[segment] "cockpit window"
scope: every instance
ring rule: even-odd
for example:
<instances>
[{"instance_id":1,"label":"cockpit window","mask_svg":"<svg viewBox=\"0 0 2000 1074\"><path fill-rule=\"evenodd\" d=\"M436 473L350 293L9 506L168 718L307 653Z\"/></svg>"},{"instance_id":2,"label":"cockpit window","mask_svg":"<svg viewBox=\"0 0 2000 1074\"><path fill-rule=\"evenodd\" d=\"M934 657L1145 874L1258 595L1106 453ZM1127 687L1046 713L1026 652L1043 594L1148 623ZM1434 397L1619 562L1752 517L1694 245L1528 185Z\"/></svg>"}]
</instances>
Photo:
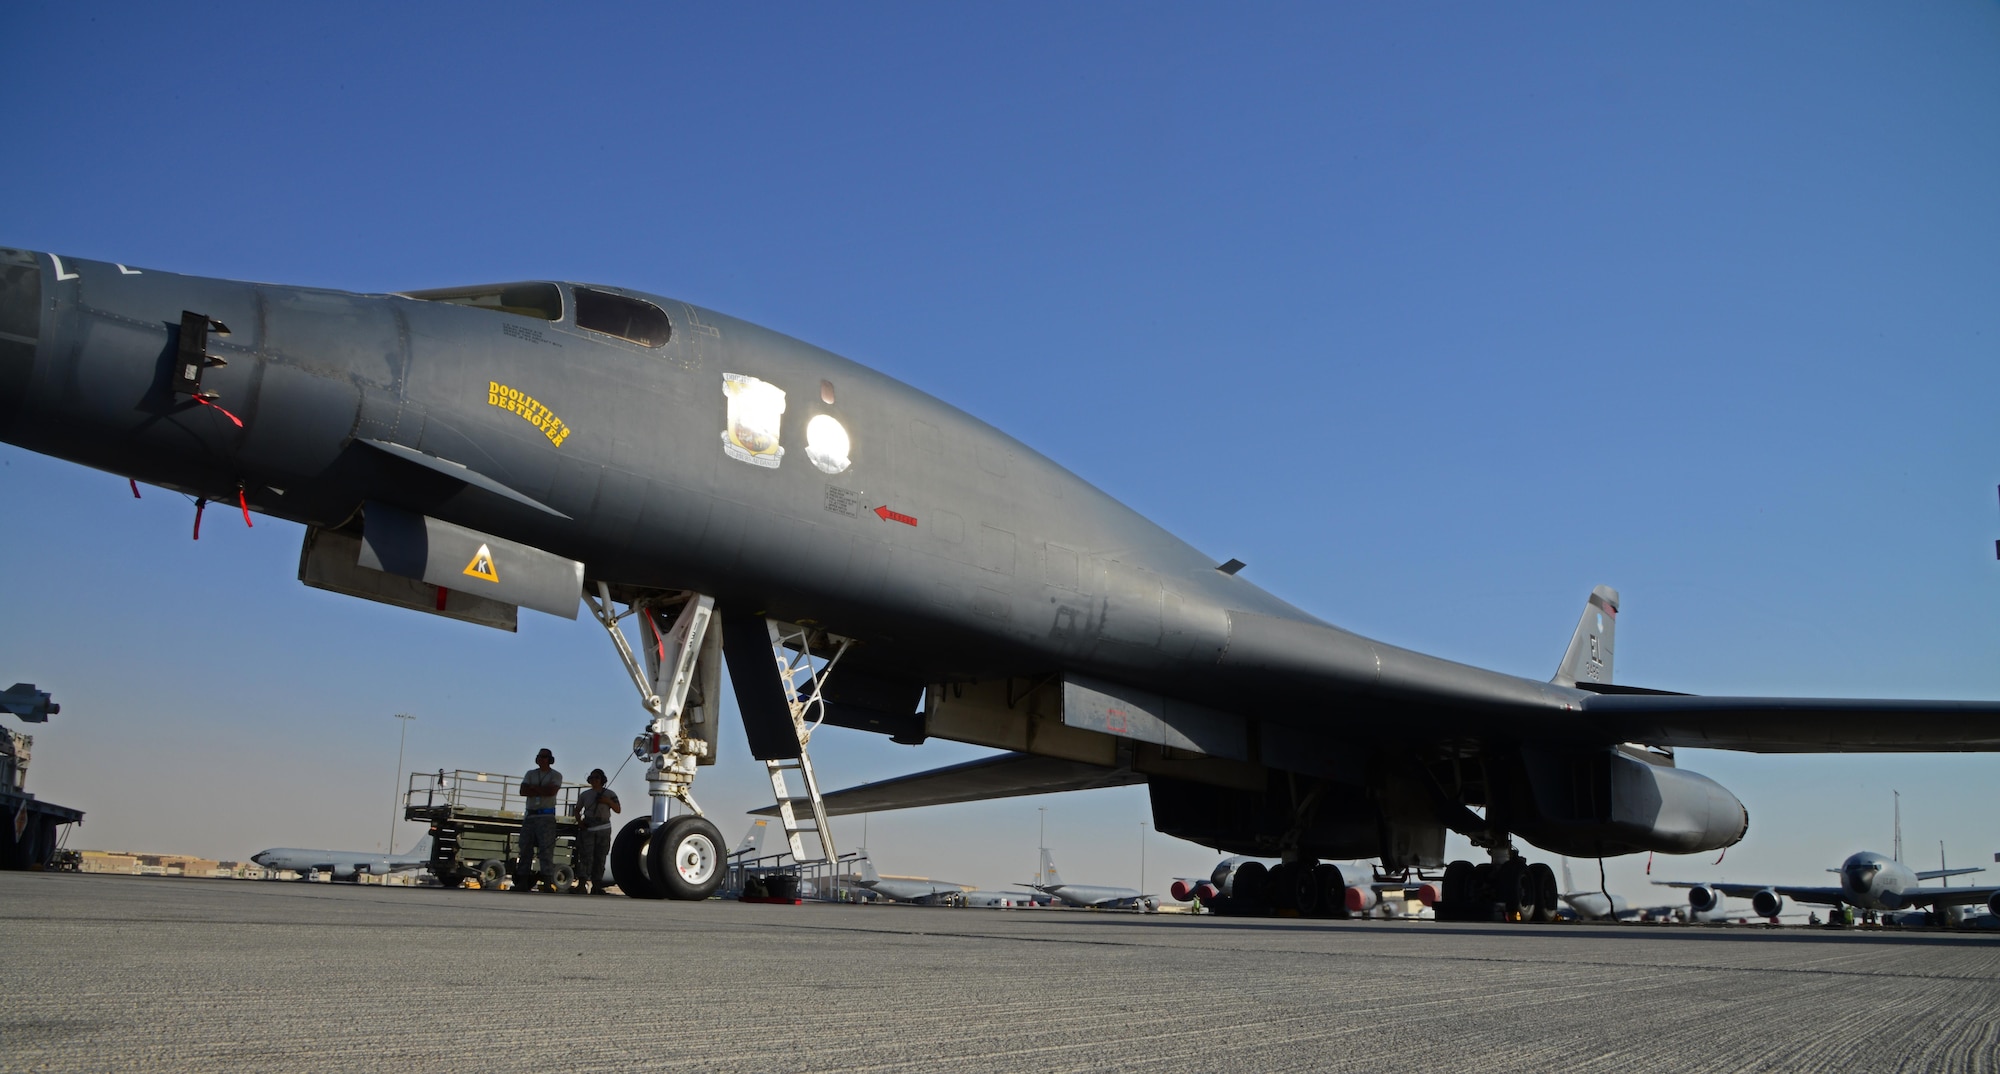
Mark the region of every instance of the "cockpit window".
<instances>
[{"instance_id":1,"label":"cockpit window","mask_svg":"<svg viewBox=\"0 0 2000 1074\"><path fill-rule=\"evenodd\" d=\"M508 313L551 321L561 321L563 310L561 291L555 284L542 282L522 283L403 292L404 296L417 300L441 302Z\"/></svg>"},{"instance_id":2,"label":"cockpit window","mask_svg":"<svg viewBox=\"0 0 2000 1074\"><path fill-rule=\"evenodd\" d=\"M576 304L576 322L579 327L619 337L647 347L658 347L667 343L671 330L671 324L666 314L653 304L604 291L578 286L573 288Z\"/></svg>"}]
</instances>

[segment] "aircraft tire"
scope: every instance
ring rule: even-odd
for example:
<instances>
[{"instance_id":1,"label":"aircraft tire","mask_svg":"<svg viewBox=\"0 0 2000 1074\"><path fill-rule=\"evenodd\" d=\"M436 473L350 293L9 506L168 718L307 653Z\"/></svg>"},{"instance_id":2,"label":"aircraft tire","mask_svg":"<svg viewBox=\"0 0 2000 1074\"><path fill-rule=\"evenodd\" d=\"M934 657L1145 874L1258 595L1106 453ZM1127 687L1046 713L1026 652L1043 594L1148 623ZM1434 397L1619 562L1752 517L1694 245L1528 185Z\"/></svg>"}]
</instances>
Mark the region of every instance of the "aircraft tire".
<instances>
[{"instance_id":1,"label":"aircraft tire","mask_svg":"<svg viewBox=\"0 0 2000 1074\"><path fill-rule=\"evenodd\" d=\"M1527 863L1518 858L1513 858L1497 867L1493 874L1493 883L1498 901L1507 920L1514 920L1515 915L1532 915L1537 897L1537 888L1529 883Z\"/></svg>"},{"instance_id":2,"label":"aircraft tire","mask_svg":"<svg viewBox=\"0 0 2000 1074\"><path fill-rule=\"evenodd\" d=\"M1293 906L1304 917L1322 917L1327 915L1328 908L1323 906L1318 885L1318 862L1308 858L1295 865L1290 885Z\"/></svg>"},{"instance_id":3,"label":"aircraft tire","mask_svg":"<svg viewBox=\"0 0 2000 1074\"><path fill-rule=\"evenodd\" d=\"M1351 916L1347 908L1344 875L1337 865L1330 863L1320 863L1312 870L1312 881L1318 905L1318 916L1333 918L1347 918Z\"/></svg>"},{"instance_id":4,"label":"aircraft tire","mask_svg":"<svg viewBox=\"0 0 2000 1074\"><path fill-rule=\"evenodd\" d=\"M1300 867L1295 863L1281 863L1270 868L1265 883L1267 904L1274 910L1297 912L1300 908L1297 902L1297 879Z\"/></svg>"},{"instance_id":5,"label":"aircraft tire","mask_svg":"<svg viewBox=\"0 0 2000 1074\"><path fill-rule=\"evenodd\" d=\"M614 839L608 858L613 880L624 895L641 899L662 899L666 894L653 883L645 868L651 824L651 817L638 817L626 823Z\"/></svg>"},{"instance_id":6,"label":"aircraft tire","mask_svg":"<svg viewBox=\"0 0 2000 1074\"><path fill-rule=\"evenodd\" d=\"M1545 863L1535 863L1528 867L1529 879L1534 895L1533 920L1539 922L1555 921L1558 907L1560 890L1553 869Z\"/></svg>"},{"instance_id":7,"label":"aircraft tire","mask_svg":"<svg viewBox=\"0 0 2000 1074\"><path fill-rule=\"evenodd\" d=\"M1472 901L1473 864L1465 860L1454 860L1447 865L1441 883L1442 890L1436 917L1441 920L1461 920L1465 918L1467 905Z\"/></svg>"},{"instance_id":8,"label":"aircraft tire","mask_svg":"<svg viewBox=\"0 0 2000 1074\"><path fill-rule=\"evenodd\" d=\"M1469 899L1466 903L1464 920L1489 921L1495 920L1495 911L1498 900L1494 878L1497 866L1490 862L1480 862L1473 865Z\"/></svg>"},{"instance_id":9,"label":"aircraft tire","mask_svg":"<svg viewBox=\"0 0 2000 1074\"><path fill-rule=\"evenodd\" d=\"M648 873L667 898L685 901L706 900L722 885L727 867L726 848L718 828L703 817L685 816L670 821L662 832L650 842L647 853Z\"/></svg>"},{"instance_id":10,"label":"aircraft tire","mask_svg":"<svg viewBox=\"0 0 2000 1074\"><path fill-rule=\"evenodd\" d=\"M1265 892L1268 885L1269 869L1262 862L1250 861L1238 866L1232 879L1230 894L1239 914L1245 916L1251 916L1262 912L1266 905Z\"/></svg>"},{"instance_id":11,"label":"aircraft tire","mask_svg":"<svg viewBox=\"0 0 2000 1074\"><path fill-rule=\"evenodd\" d=\"M488 859L479 863L472 876L479 882L481 891L491 891L498 890L501 883L508 875L508 870L505 862L499 859Z\"/></svg>"}]
</instances>

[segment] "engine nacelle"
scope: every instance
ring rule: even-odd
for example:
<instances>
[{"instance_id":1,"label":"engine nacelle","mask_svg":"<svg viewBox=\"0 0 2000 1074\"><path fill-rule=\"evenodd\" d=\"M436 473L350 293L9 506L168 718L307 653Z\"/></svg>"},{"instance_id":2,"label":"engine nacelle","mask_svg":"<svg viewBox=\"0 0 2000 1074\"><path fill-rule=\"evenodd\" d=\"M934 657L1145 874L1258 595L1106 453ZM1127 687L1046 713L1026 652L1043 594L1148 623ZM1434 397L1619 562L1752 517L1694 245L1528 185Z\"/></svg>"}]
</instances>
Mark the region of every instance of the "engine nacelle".
<instances>
[{"instance_id":1,"label":"engine nacelle","mask_svg":"<svg viewBox=\"0 0 2000 1074\"><path fill-rule=\"evenodd\" d=\"M1437 884L1425 883L1417 886L1416 891L1416 896L1421 904L1426 907L1436 908L1441 898L1441 893Z\"/></svg>"},{"instance_id":2,"label":"engine nacelle","mask_svg":"<svg viewBox=\"0 0 2000 1074\"><path fill-rule=\"evenodd\" d=\"M1997 891L1987 899L1986 905L1988 912L2000 918L2000 891Z\"/></svg>"},{"instance_id":3,"label":"engine nacelle","mask_svg":"<svg viewBox=\"0 0 2000 1074\"><path fill-rule=\"evenodd\" d=\"M1345 906L1350 913L1365 913L1374 909L1380 904L1380 895L1372 886L1358 885L1350 885L1345 890Z\"/></svg>"},{"instance_id":4,"label":"engine nacelle","mask_svg":"<svg viewBox=\"0 0 2000 1074\"><path fill-rule=\"evenodd\" d=\"M357 867L352 865L335 865L331 871L335 880L353 880L357 878Z\"/></svg>"},{"instance_id":5,"label":"engine nacelle","mask_svg":"<svg viewBox=\"0 0 2000 1074\"><path fill-rule=\"evenodd\" d=\"M1514 778L1519 782L1503 788L1504 815L1518 833L1538 847L1572 856L1598 857L1650 851L1682 855L1734 846L1748 830L1747 810L1733 794L1707 777L1662 763L1651 763L1614 748L1581 753L1524 747Z\"/></svg>"},{"instance_id":6,"label":"engine nacelle","mask_svg":"<svg viewBox=\"0 0 2000 1074\"><path fill-rule=\"evenodd\" d=\"M1751 901L1757 916L1768 919L1777 917L1784 909L1785 901L1775 890L1767 888L1754 894Z\"/></svg>"},{"instance_id":7,"label":"engine nacelle","mask_svg":"<svg viewBox=\"0 0 2000 1074\"><path fill-rule=\"evenodd\" d=\"M1172 898L1179 902L1186 902L1195 899L1195 888L1184 880L1176 879L1170 887L1169 892Z\"/></svg>"},{"instance_id":8,"label":"engine nacelle","mask_svg":"<svg viewBox=\"0 0 2000 1074\"><path fill-rule=\"evenodd\" d=\"M1708 913L1720 908L1724 896L1719 890L1703 886L1696 886L1689 889L1688 898L1690 908L1697 913Z\"/></svg>"}]
</instances>

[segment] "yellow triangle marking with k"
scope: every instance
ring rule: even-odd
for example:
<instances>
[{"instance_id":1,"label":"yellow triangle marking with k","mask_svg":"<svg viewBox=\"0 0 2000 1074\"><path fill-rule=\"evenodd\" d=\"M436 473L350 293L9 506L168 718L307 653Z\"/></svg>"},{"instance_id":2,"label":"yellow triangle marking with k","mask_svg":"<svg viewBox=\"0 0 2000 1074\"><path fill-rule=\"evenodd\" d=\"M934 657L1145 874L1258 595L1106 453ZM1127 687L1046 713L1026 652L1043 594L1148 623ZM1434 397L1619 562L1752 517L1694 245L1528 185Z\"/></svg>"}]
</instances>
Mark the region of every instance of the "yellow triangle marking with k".
<instances>
[{"instance_id":1,"label":"yellow triangle marking with k","mask_svg":"<svg viewBox=\"0 0 2000 1074\"><path fill-rule=\"evenodd\" d=\"M481 543L477 552L463 572L465 575L497 583L499 580L492 555L487 544Z\"/></svg>"}]
</instances>

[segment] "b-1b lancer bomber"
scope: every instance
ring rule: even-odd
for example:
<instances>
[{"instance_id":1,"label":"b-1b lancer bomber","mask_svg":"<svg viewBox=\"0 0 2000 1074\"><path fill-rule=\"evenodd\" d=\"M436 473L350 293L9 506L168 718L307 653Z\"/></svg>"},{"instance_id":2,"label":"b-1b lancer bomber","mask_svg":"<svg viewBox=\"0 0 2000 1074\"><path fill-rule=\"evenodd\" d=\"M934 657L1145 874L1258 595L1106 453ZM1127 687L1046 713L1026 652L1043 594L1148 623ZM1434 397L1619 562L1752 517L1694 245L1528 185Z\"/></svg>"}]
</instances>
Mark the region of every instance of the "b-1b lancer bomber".
<instances>
[{"instance_id":1,"label":"b-1b lancer bomber","mask_svg":"<svg viewBox=\"0 0 2000 1074\"><path fill-rule=\"evenodd\" d=\"M1320 860L1373 858L1389 871L1443 867L1446 831L1466 834L1491 860L1446 867L1440 906L1451 914L1528 916L1555 910L1553 871L1522 859L1515 840L1572 857L1715 850L1742 838L1748 813L1728 789L1674 764L1677 746L1773 752L1991 750L2000 747L2000 703L1690 696L1612 684L1616 591L1597 588L1551 681L1492 672L1375 641L1325 622L1266 592L1016 440L943 402L825 350L688 303L609 286L547 281L375 295L201 278L76 257L0 250L0 439L305 530L298 577L308 585L508 630L522 607L574 619L586 607L611 640L647 710L633 749L645 763L655 808L618 833L611 862L622 890L637 897L703 898L721 881L722 841L691 793L700 766L714 762L721 664L727 660L751 751L767 768L795 857L835 859L827 818L836 813L1144 783L1157 830L1230 853L1280 858L1249 899L1280 910L1317 911ZM915 743L937 737L1006 750L993 759L822 795L806 747L823 722Z\"/></svg>"}]
</instances>

